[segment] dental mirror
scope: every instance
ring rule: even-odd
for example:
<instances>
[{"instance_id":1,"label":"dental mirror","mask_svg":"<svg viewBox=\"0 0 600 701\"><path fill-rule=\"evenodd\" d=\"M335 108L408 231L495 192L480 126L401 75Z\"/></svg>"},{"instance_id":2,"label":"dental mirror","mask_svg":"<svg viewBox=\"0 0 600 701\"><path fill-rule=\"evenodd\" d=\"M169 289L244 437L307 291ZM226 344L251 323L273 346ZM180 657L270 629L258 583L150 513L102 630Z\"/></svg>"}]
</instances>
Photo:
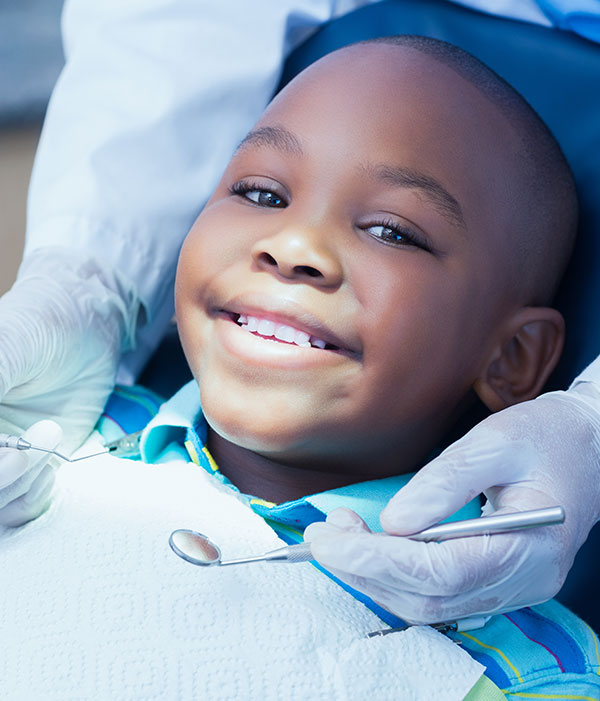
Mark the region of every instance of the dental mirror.
<instances>
[{"instance_id":1,"label":"dental mirror","mask_svg":"<svg viewBox=\"0 0 600 701\"><path fill-rule=\"evenodd\" d=\"M208 537L196 531L185 529L180 529L172 532L169 539L169 544L172 549L178 556L194 565L205 566L212 566L221 562L221 553L218 547L213 544Z\"/></svg>"},{"instance_id":2,"label":"dental mirror","mask_svg":"<svg viewBox=\"0 0 600 701\"><path fill-rule=\"evenodd\" d=\"M185 529L180 529L172 532L169 539L169 544L173 551L181 558L194 565L203 566L243 564L262 561L281 562L303 562L313 559L309 543L302 543L295 545L283 547L262 555L230 560L221 560L221 553L218 547L212 543L208 537L196 531Z\"/></svg>"},{"instance_id":3,"label":"dental mirror","mask_svg":"<svg viewBox=\"0 0 600 701\"><path fill-rule=\"evenodd\" d=\"M413 540L442 542L449 539L506 533L512 531L561 524L565 519L565 511L560 505L527 511L503 514L441 524L409 536ZM297 563L313 560L310 543L306 542L283 547L261 555L223 561L218 547L212 543L208 537L196 531L185 529L180 529L172 532L169 539L170 546L177 555L191 564L202 566L243 564L260 561Z\"/></svg>"}]
</instances>

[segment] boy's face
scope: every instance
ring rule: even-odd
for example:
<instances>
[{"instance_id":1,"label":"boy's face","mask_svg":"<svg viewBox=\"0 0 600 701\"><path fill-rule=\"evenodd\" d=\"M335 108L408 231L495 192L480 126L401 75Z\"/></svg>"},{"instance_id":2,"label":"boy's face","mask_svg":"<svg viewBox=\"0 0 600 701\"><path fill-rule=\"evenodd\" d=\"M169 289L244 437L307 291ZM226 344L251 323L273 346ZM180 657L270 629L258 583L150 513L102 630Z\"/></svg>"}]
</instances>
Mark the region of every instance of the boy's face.
<instances>
[{"instance_id":1,"label":"boy's face","mask_svg":"<svg viewBox=\"0 0 600 701\"><path fill-rule=\"evenodd\" d=\"M510 213L503 213L511 194L504 186L519 144L507 122L483 96L450 69L411 49L379 45L349 49L320 61L276 99L232 159L215 192L189 233L180 256L176 288L177 317L183 348L201 391L203 409L213 430L235 444L282 462L356 474L357 479L397 473L400 466L414 467L457 416L493 342L495 329L513 302L503 276L509 243Z\"/></svg>"}]
</instances>

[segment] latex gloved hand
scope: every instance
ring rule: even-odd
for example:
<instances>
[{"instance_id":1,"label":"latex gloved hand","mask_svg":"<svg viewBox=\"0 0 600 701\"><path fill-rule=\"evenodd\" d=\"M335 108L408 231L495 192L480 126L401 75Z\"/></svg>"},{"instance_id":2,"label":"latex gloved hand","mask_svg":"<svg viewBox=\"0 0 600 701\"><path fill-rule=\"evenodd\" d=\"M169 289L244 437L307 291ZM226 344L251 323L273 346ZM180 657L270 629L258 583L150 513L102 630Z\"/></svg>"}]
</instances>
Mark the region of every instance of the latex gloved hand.
<instances>
[{"instance_id":1,"label":"latex gloved hand","mask_svg":"<svg viewBox=\"0 0 600 701\"><path fill-rule=\"evenodd\" d=\"M19 526L39 516L49 505L55 472L50 454L39 451L31 450L23 451L12 448L0 448L0 526ZM52 450L58 445L62 437L62 430L54 421L44 420L34 424L23 434L23 438L32 444Z\"/></svg>"},{"instance_id":2,"label":"latex gloved hand","mask_svg":"<svg viewBox=\"0 0 600 701\"><path fill-rule=\"evenodd\" d=\"M113 386L122 348L132 337L139 304L131 286L116 274L103 268L98 262L62 248L54 247L35 250L22 264L16 284L0 300L0 432L21 435L24 430L43 417L59 422L65 433L60 450L68 453L78 447L91 431ZM37 455L18 455L16 450L0 453L0 483L6 484L3 474L18 473L25 457L33 464ZM31 483L36 490L40 485Z\"/></svg>"},{"instance_id":3,"label":"latex gloved hand","mask_svg":"<svg viewBox=\"0 0 600 701\"><path fill-rule=\"evenodd\" d=\"M311 541L314 557L328 570L408 622L431 623L478 614L492 614L542 602L555 595L563 584L577 551L600 516L600 392L595 384L584 382L565 392L555 392L505 410L486 419L421 470L398 492L381 514L381 522L388 534L371 534L356 513L341 508L331 513L326 522L313 524L305 531L305 540ZM566 514L565 524L508 534L451 540L440 543L420 543L403 537L440 522L483 491L488 500L484 513L517 511L563 504Z\"/></svg>"}]
</instances>

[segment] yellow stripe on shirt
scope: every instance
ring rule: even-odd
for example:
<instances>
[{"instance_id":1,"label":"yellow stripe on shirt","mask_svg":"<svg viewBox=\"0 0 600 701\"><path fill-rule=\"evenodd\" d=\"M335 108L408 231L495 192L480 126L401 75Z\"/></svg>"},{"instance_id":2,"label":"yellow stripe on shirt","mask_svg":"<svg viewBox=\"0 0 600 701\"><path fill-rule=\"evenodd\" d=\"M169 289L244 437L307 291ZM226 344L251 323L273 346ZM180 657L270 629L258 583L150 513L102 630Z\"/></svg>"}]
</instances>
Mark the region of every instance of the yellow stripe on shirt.
<instances>
[{"instance_id":1,"label":"yellow stripe on shirt","mask_svg":"<svg viewBox=\"0 0 600 701\"><path fill-rule=\"evenodd\" d=\"M499 649L493 646L484 643L470 634L463 632L459 634L471 640L485 648L493 650L497 652L504 660L507 664L514 672L519 682L524 682L518 671L516 667L511 662L505 654Z\"/></svg>"},{"instance_id":2,"label":"yellow stripe on shirt","mask_svg":"<svg viewBox=\"0 0 600 701\"><path fill-rule=\"evenodd\" d=\"M214 459L206 446L202 447L202 451L206 457L210 466L214 473L219 471L219 469Z\"/></svg>"}]
</instances>

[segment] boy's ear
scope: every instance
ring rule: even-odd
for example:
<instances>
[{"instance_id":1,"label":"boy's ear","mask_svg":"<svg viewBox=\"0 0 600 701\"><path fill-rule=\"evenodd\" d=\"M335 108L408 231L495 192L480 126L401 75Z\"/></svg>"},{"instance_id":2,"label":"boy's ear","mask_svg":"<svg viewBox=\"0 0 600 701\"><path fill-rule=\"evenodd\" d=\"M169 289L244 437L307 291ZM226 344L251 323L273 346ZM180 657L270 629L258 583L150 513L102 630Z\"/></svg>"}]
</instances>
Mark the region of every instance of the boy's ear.
<instances>
[{"instance_id":1,"label":"boy's ear","mask_svg":"<svg viewBox=\"0 0 600 701\"><path fill-rule=\"evenodd\" d=\"M481 375L476 380L473 387L478 396L491 411L498 411L508 406L536 397L542 390L550 374L555 367L560 357L564 342L565 323L563 317L557 310L546 307L524 307L510 317L500 331L500 338L489 357Z\"/></svg>"}]
</instances>

